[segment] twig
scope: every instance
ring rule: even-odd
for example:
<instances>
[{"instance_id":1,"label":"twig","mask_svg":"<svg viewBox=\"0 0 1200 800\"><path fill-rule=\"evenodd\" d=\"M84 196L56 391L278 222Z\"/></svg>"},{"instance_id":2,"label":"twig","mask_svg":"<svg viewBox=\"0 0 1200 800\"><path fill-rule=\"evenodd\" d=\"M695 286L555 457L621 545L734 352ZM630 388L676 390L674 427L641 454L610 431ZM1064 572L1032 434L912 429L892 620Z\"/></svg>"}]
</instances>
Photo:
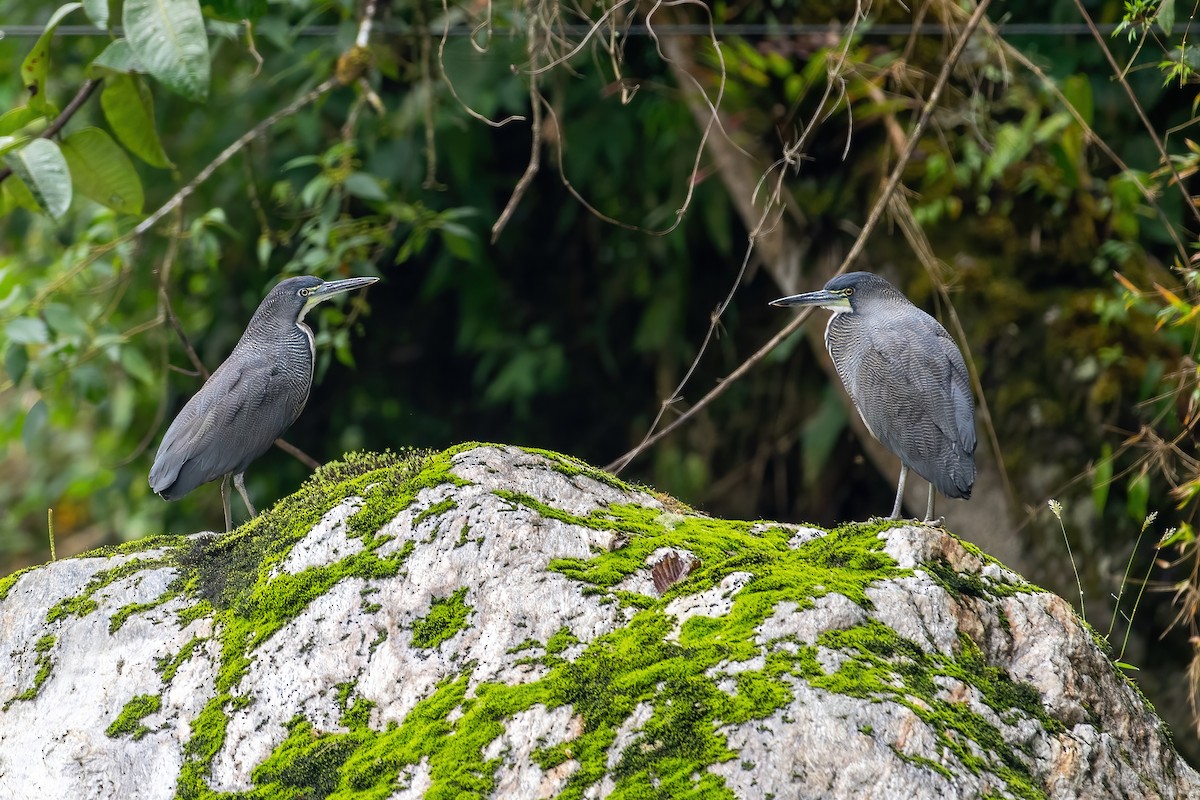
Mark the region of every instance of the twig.
<instances>
[{"instance_id":1,"label":"twig","mask_svg":"<svg viewBox=\"0 0 1200 800\"><path fill-rule=\"evenodd\" d=\"M930 120L954 68L973 33L983 19L990 0L980 0L945 62L901 153L880 195L877 199L865 223L836 273L843 273L861 255L870 234L881 218L922 135ZM643 451L668 435L717 398L731 385L804 324L811 311L810 307L796 317L692 406L660 431L646 437L639 445L605 468L611 471L622 468ZM799 151L790 147L785 154L798 155Z\"/></svg>"},{"instance_id":2,"label":"twig","mask_svg":"<svg viewBox=\"0 0 1200 800\"><path fill-rule=\"evenodd\" d=\"M167 214L180 205L223 164L281 120L299 111L339 85L337 77L331 77L290 104L268 116L253 128L241 136L219 154L187 184L180 189L160 207L133 229L130 235L135 237L143 235Z\"/></svg>"},{"instance_id":3,"label":"twig","mask_svg":"<svg viewBox=\"0 0 1200 800\"><path fill-rule=\"evenodd\" d=\"M75 96L49 126L35 138L49 139L57 134L83 105L100 84L100 79L87 79L82 85ZM12 174L12 169L7 167L0 170L0 183Z\"/></svg>"},{"instance_id":4,"label":"twig","mask_svg":"<svg viewBox=\"0 0 1200 800\"><path fill-rule=\"evenodd\" d=\"M1107 45L1102 34L1096 26L1092 18L1080 0L1075 0L1075 4L1101 50L1107 59L1114 74L1124 90L1159 154L1165 168L1169 170L1183 197L1185 207L1189 208L1197 222L1200 223L1200 208L1198 208L1174 165L1154 127Z\"/></svg>"}]
</instances>

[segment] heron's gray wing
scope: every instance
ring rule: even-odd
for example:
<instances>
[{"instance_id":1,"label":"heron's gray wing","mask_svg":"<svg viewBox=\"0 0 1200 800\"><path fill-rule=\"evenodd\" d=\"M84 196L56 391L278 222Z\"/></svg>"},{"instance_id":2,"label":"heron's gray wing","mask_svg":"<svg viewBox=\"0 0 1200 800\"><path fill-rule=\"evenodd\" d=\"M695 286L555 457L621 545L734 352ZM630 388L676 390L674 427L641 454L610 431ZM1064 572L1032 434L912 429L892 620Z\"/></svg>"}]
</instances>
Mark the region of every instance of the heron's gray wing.
<instances>
[{"instance_id":1,"label":"heron's gray wing","mask_svg":"<svg viewBox=\"0 0 1200 800\"><path fill-rule=\"evenodd\" d=\"M236 358L231 356L188 402L165 434L149 476L151 488L166 499L177 499L203 483L244 470L248 464L268 449L276 439L298 416L293 390L277 361L260 354L245 353Z\"/></svg>"},{"instance_id":2,"label":"heron's gray wing","mask_svg":"<svg viewBox=\"0 0 1200 800\"><path fill-rule=\"evenodd\" d=\"M927 320L936 330L917 324L871 326L863 335L858 357L842 373L848 389L869 429L887 448L899 456L903 462L949 497L969 496L974 479L974 414L965 366L952 341L936 334L942 328L931 317ZM958 356L957 365L951 357L946 346Z\"/></svg>"}]
</instances>

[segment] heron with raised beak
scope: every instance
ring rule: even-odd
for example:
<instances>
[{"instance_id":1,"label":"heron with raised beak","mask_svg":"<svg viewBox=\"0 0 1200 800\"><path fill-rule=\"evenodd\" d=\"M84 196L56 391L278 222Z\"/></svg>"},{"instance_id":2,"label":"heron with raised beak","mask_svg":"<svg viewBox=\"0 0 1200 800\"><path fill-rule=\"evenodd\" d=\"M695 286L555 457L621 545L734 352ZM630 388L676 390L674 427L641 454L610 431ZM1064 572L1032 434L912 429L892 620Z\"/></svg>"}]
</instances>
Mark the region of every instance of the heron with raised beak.
<instances>
[{"instance_id":1,"label":"heron with raised beak","mask_svg":"<svg viewBox=\"0 0 1200 800\"><path fill-rule=\"evenodd\" d=\"M950 498L970 498L976 475L974 456L976 445L974 404L968 371L960 350L941 324L915 305L885 279L867 272L852 272L832 278L821 290L773 300L771 306L818 306L834 312L825 329L825 344L845 387L868 431L902 461L891 520L900 516L907 473L910 469L930 482L925 521L934 522L935 489Z\"/></svg>"},{"instance_id":2,"label":"heron with raised beak","mask_svg":"<svg viewBox=\"0 0 1200 800\"><path fill-rule=\"evenodd\" d=\"M172 502L203 484L220 478L226 531L231 530L230 477L252 518L256 513L244 486L244 472L261 455L297 420L309 397L315 364L315 345L312 331L303 321L306 313L323 300L375 283L379 278L361 277L327 282L312 276L287 278L275 286L260 304L231 354L213 373L172 422L162 440L149 474L149 486L161 497Z\"/></svg>"}]
</instances>

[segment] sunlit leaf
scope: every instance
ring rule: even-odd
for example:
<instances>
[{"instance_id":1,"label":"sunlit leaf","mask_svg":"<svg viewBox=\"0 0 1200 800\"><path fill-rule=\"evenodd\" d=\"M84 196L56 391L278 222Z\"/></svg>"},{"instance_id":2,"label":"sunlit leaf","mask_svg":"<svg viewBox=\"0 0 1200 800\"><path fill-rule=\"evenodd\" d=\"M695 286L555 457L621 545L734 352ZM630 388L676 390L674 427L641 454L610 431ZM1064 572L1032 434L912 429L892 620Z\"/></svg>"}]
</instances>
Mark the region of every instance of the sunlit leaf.
<instances>
[{"instance_id":1,"label":"sunlit leaf","mask_svg":"<svg viewBox=\"0 0 1200 800\"><path fill-rule=\"evenodd\" d=\"M155 127L153 100L151 93L143 80L136 75L111 75L105 82L100 98L105 117L119 141L136 156L149 165L161 168L168 168L173 166L163 149Z\"/></svg>"},{"instance_id":2,"label":"sunlit leaf","mask_svg":"<svg viewBox=\"0 0 1200 800\"><path fill-rule=\"evenodd\" d=\"M43 400L39 399L29 410L26 414L22 431L22 440L28 452L36 452L39 438L45 428L49 414L46 404Z\"/></svg>"},{"instance_id":3,"label":"sunlit leaf","mask_svg":"<svg viewBox=\"0 0 1200 800\"><path fill-rule=\"evenodd\" d=\"M210 63L207 38L199 3L195 0L124 0L123 19L126 36L136 57L152 75L173 91L192 101L203 102L207 99L210 79Z\"/></svg>"},{"instance_id":4,"label":"sunlit leaf","mask_svg":"<svg viewBox=\"0 0 1200 800\"><path fill-rule=\"evenodd\" d=\"M22 148L3 155L4 161L26 185L41 208L55 218L61 217L69 208L72 196L72 190L68 165L57 144L48 139L35 139Z\"/></svg>"},{"instance_id":5,"label":"sunlit leaf","mask_svg":"<svg viewBox=\"0 0 1200 800\"><path fill-rule=\"evenodd\" d=\"M127 373L142 383L148 385L153 385L156 380L154 371L150 364L138 349L127 345L121 349L120 362Z\"/></svg>"},{"instance_id":6,"label":"sunlit leaf","mask_svg":"<svg viewBox=\"0 0 1200 800\"><path fill-rule=\"evenodd\" d=\"M1166 36L1171 36L1175 20L1175 0L1161 0L1155 19L1158 24Z\"/></svg>"},{"instance_id":7,"label":"sunlit leaf","mask_svg":"<svg viewBox=\"0 0 1200 800\"><path fill-rule=\"evenodd\" d=\"M388 198L378 179L371 175L361 172L354 172L347 176L343 184L347 192L364 200L379 201L384 201Z\"/></svg>"},{"instance_id":8,"label":"sunlit leaf","mask_svg":"<svg viewBox=\"0 0 1200 800\"><path fill-rule=\"evenodd\" d=\"M26 136L8 136L0 135L0 155L19 147L30 139Z\"/></svg>"},{"instance_id":9,"label":"sunlit leaf","mask_svg":"<svg viewBox=\"0 0 1200 800\"><path fill-rule=\"evenodd\" d=\"M47 22L44 31L35 43L31 51L22 62L20 68L22 83L31 92L30 107L38 107L44 104L45 83L50 63L50 45L54 30L67 15L83 7L81 3L76 2L63 5L55 11Z\"/></svg>"},{"instance_id":10,"label":"sunlit leaf","mask_svg":"<svg viewBox=\"0 0 1200 800\"><path fill-rule=\"evenodd\" d=\"M70 168L73 184L81 194L118 212L136 215L141 213L144 201L142 185L134 166L123 150L100 128L83 128L64 138L60 146Z\"/></svg>"}]
</instances>

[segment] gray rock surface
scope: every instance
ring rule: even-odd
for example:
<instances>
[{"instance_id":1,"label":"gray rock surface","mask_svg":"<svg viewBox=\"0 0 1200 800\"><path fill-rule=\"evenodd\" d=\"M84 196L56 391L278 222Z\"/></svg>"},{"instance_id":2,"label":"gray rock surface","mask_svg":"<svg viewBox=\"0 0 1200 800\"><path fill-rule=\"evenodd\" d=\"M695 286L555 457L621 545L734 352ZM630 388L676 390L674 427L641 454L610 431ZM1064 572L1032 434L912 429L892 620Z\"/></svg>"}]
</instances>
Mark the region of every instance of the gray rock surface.
<instances>
[{"instance_id":1,"label":"gray rock surface","mask_svg":"<svg viewBox=\"0 0 1200 800\"><path fill-rule=\"evenodd\" d=\"M0 798L341 797L678 797L799 798L1200 797L1200 776L1177 756L1162 722L1061 599L1034 587L945 531L913 525L851 525L828 532L788 525L718 521L629 486L565 456L510 447L467 445L435 455L357 456L322 469L302 490L233 534L165 537L46 565L0 583ZM651 569L668 555L699 563L660 596Z\"/></svg>"}]
</instances>

